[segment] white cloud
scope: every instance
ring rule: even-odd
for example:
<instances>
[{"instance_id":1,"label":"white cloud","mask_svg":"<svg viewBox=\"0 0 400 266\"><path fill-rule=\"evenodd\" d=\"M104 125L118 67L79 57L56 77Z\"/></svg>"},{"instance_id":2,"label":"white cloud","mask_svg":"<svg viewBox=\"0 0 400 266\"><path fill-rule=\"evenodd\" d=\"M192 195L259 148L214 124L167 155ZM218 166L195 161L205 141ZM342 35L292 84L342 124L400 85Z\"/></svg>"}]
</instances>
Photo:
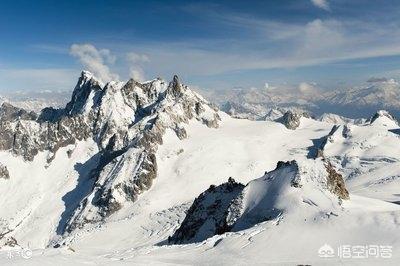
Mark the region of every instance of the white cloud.
<instances>
[{"instance_id":1,"label":"white cloud","mask_svg":"<svg viewBox=\"0 0 400 266\"><path fill-rule=\"evenodd\" d=\"M145 47L138 47L145 52L152 55L152 60L149 65L154 73L181 73L187 75L214 75L239 70L286 68L319 65L347 60L369 58L385 56L400 55L400 29L395 25L387 25L383 28L380 24L354 20L323 20L317 19L303 24L281 23L236 16L224 17L225 21L230 20L229 25L233 24L243 28L251 37L226 40L201 40L172 43L164 43L163 46L149 44ZM218 50L214 47L224 47Z\"/></svg>"},{"instance_id":2,"label":"white cloud","mask_svg":"<svg viewBox=\"0 0 400 266\"><path fill-rule=\"evenodd\" d=\"M70 54L73 56L78 58L83 67L90 71L98 78L105 82L119 79L119 75L115 73L111 72L109 65L115 64L117 57L108 49L97 49L94 45L90 44L72 44L70 50ZM146 63L150 62L149 57L145 54L140 54L132 52L125 53L125 59L126 63L119 66L123 68L128 69L130 77L138 81L143 81L145 78L145 73L142 66Z\"/></svg>"},{"instance_id":3,"label":"white cloud","mask_svg":"<svg viewBox=\"0 0 400 266\"><path fill-rule=\"evenodd\" d=\"M130 78L132 78L137 81L141 82L145 80L145 78L144 71L139 67L130 67L129 70L129 74Z\"/></svg>"},{"instance_id":4,"label":"white cloud","mask_svg":"<svg viewBox=\"0 0 400 266\"><path fill-rule=\"evenodd\" d=\"M139 54L132 52L128 52L126 56L126 59L128 62L135 63L150 62L149 57L147 55L143 54Z\"/></svg>"},{"instance_id":5,"label":"white cloud","mask_svg":"<svg viewBox=\"0 0 400 266\"><path fill-rule=\"evenodd\" d=\"M110 50L106 49L100 49L102 50L98 50L98 52L102 58L103 58L105 62L110 64L114 64L116 60L116 56L112 54Z\"/></svg>"},{"instance_id":6,"label":"white cloud","mask_svg":"<svg viewBox=\"0 0 400 266\"><path fill-rule=\"evenodd\" d=\"M330 11L330 7L329 4L327 0L311 0L312 4L317 7L323 9L327 11Z\"/></svg>"},{"instance_id":7,"label":"white cloud","mask_svg":"<svg viewBox=\"0 0 400 266\"><path fill-rule=\"evenodd\" d=\"M73 56L78 58L83 67L87 69L104 82L108 82L112 80L118 80L119 76L116 74L111 72L109 66L106 64L113 64L117 58L107 49L102 49L98 50L96 47L91 44L73 44L70 48L70 54Z\"/></svg>"},{"instance_id":8,"label":"white cloud","mask_svg":"<svg viewBox=\"0 0 400 266\"><path fill-rule=\"evenodd\" d=\"M145 75L144 71L142 67L143 63L147 63L150 62L149 58L148 56L144 54L140 54L132 52L128 52L126 55L126 61L128 62L129 68L129 74L132 79L139 81L144 81L145 79Z\"/></svg>"},{"instance_id":9,"label":"white cloud","mask_svg":"<svg viewBox=\"0 0 400 266\"><path fill-rule=\"evenodd\" d=\"M115 69L119 69L123 79L129 76L141 81L147 77L163 76L167 79L175 73L183 76L199 78L206 75L216 75L240 70L293 68L307 66L320 65L354 59L361 59L386 56L400 55L400 31L396 24L385 24L384 28L381 23L347 18L342 20L328 19L317 19L302 23L282 22L255 18L244 14L214 13L210 14L204 11L203 15L216 19L228 27L236 29L244 34L247 38L233 37L226 39L187 39L183 41L165 42L149 42L132 45L121 43L110 44L106 47L119 52L118 57L125 59L116 61ZM108 49L98 50L93 45L86 45L84 50L81 44L75 56L88 65L94 61L92 68L97 67L102 77L109 79L112 74L108 65L116 59Z\"/></svg>"}]
</instances>

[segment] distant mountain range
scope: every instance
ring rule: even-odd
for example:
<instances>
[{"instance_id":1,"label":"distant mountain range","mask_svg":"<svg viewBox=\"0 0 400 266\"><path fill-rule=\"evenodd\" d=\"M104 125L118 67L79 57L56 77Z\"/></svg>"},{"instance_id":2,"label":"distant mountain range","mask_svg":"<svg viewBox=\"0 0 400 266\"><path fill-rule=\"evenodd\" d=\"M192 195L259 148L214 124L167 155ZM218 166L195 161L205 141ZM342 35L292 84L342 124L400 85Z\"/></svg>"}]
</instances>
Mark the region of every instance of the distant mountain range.
<instances>
[{"instance_id":1,"label":"distant mountain range","mask_svg":"<svg viewBox=\"0 0 400 266\"><path fill-rule=\"evenodd\" d=\"M69 100L71 95L71 91L53 90L42 90L40 91L24 91L8 92L4 92L0 93L0 104L4 102L8 102L14 106L25 109L29 111L40 112L43 108L48 107L62 108Z\"/></svg>"},{"instance_id":2,"label":"distant mountain range","mask_svg":"<svg viewBox=\"0 0 400 266\"><path fill-rule=\"evenodd\" d=\"M297 109L306 111L315 116L320 116L326 113L333 113L350 118L366 118L377 110L382 109L388 110L397 117L400 116L400 84L396 81L392 79L375 79L369 81L367 85L331 91L324 91L312 84L302 84L297 88L266 88L262 89L254 88L210 91L203 93L211 100L217 103L221 109L237 117L255 119L261 119L273 109Z\"/></svg>"}]
</instances>

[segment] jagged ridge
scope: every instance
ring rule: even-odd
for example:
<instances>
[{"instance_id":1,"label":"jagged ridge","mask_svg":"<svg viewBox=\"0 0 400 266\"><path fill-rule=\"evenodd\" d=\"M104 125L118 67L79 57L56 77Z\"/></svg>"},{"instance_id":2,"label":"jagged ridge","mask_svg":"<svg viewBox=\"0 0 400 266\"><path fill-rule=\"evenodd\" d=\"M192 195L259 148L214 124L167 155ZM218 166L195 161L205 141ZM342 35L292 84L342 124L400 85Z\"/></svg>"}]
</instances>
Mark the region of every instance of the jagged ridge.
<instances>
[{"instance_id":1,"label":"jagged ridge","mask_svg":"<svg viewBox=\"0 0 400 266\"><path fill-rule=\"evenodd\" d=\"M78 209L68 221L58 229L58 233L70 231L87 223L100 221L122 207L125 201L135 201L138 195L149 188L157 174L157 166L155 153L162 140L163 135L167 129L172 129L180 139L187 137L185 126L191 119L195 119L209 127L218 127L219 119L218 110L197 94L181 83L176 75L169 84L160 79L140 83L131 79L127 83L113 82L103 85L89 72L83 71L73 92L71 100L64 109L45 108L38 118L22 110L3 105L4 115L0 123L0 150L8 150L17 156L21 156L28 161L33 161L39 152L46 152L50 164L58 149L89 138L94 139L100 153L96 155L97 166L88 176L79 178L93 181L93 187L90 193L82 200ZM63 213L67 217L73 214Z\"/></svg>"}]
</instances>

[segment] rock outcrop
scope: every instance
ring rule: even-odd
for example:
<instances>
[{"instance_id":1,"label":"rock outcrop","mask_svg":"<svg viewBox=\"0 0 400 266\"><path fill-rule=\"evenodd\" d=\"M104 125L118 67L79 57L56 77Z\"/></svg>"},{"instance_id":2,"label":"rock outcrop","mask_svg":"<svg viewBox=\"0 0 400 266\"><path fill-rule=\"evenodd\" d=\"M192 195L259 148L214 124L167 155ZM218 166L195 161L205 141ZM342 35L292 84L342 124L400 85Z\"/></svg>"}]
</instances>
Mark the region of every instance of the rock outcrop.
<instances>
[{"instance_id":1,"label":"rock outcrop","mask_svg":"<svg viewBox=\"0 0 400 266\"><path fill-rule=\"evenodd\" d=\"M335 194L339 197L339 199L345 200L349 199L349 193L345 186L345 184L342 175L339 174L333 167L330 163L326 163L326 169L328 173L327 182L327 186L329 190L330 191Z\"/></svg>"},{"instance_id":2,"label":"rock outcrop","mask_svg":"<svg viewBox=\"0 0 400 266\"><path fill-rule=\"evenodd\" d=\"M169 242L174 243L200 242L214 235L224 233L232 229L226 224L228 211L226 211L234 198L237 197L244 187L243 184L235 182L235 180L229 177L229 181L218 186L213 185L208 189L197 197L188 211L185 219L179 228L169 240Z\"/></svg>"},{"instance_id":3,"label":"rock outcrop","mask_svg":"<svg viewBox=\"0 0 400 266\"><path fill-rule=\"evenodd\" d=\"M309 115L306 113L298 112L294 112L290 110L289 109L280 119L279 117L276 121L281 123L285 125L286 127L287 128L293 130L299 127L300 125L300 121L302 117L307 117L308 119Z\"/></svg>"},{"instance_id":4,"label":"rock outcrop","mask_svg":"<svg viewBox=\"0 0 400 266\"><path fill-rule=\"evenodd\" d=\"M9 172L7 168L7 167L0 163L0 178L7 179L11 178L10 177Z\"/></svg>"}]
</instances>

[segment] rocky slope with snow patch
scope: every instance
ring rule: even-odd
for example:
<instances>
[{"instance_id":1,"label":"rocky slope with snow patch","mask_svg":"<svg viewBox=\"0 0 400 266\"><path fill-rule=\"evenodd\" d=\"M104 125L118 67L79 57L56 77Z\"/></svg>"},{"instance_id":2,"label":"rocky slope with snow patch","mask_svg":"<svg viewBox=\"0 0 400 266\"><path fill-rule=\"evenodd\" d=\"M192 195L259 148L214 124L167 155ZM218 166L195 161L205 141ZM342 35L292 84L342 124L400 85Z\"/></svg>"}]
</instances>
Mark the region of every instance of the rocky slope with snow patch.
<instances>
[{"instance_id":1,"label":"rocky slope with snow patch","mask_svg":"<svg viewBox=\"0 0 400 266\"><path fill-rule=\"evenodd\" d=\"M250 182L245 186L238 184L231 180L217 187L211 187L195 200L181 226L170 239L173 243L192 242L202 241L213 235L220 234L230 231L237 231L250 228L259 223L272 220L291 219L295 216L302 219L313 219L317 216L341 212L342 200L349 200L349 194L344 184L342 176L336 172L331 165L319 159L299 163L295 161L285 162L278 162L276 169L270 172L266 172L264 176Z\"/></svg>"},{"instance_id":2,"label":"rocky slope with snow patch","mask_svg":"<svg viewBox=\"0 0 400 266\"><path fill-rule=\"evenodd\" d=\"M227 223L228 208L234 199L242 192L244 185L235 181L234 179L230 178L227 182L217 186L213 185L194 200L193 204L188 211L185 219L177 231L168 240L169 243L200 242L217 234L221 234L231 230L230 226Z\"/></svg>"},{"instance_id":3,"label":"rocky slope with snow patch","mask_svg":"<svg viewBox=\"0 0 400 266\"><path fill-rule=\"evenodd\" d=\"M400 180L394 172L398 169L400 160L400 153L398 147L400 144L398 121L389 113L381 110L376 113L366 122L358 125L350 124L334 126L329 134L319 143L320 154L328 160L342 173L350 187L357 187L357 189L369 196L374 195L378 196L381 191L388 191L384 188L392 187L393 195L386 194L385 198L389 200L394 199L397 193L394 187Z\"/></svg>"}]
</instances>

